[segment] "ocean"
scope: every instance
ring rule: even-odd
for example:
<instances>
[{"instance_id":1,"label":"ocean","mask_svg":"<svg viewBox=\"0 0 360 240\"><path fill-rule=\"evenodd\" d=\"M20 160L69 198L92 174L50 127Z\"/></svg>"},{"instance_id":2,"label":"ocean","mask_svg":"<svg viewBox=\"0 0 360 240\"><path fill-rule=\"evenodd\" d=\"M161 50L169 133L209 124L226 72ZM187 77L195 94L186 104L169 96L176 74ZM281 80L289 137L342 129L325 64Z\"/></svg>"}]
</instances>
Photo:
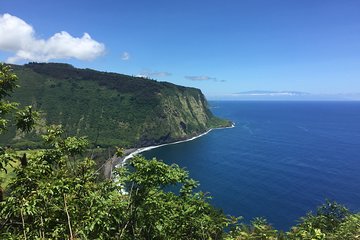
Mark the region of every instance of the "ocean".
<instances>
[{"instance_id":1,"label":"ocean","mask_svg":"<svg viewBox=\"0 0 360 240\"><path fill-rule=\"evenodd\" d=\"M156 158L170 164L175 163L189 171L191 177L200 182L199 190L209 193L212 197L211 202L217 207L223 209L225 214L244 217L247 222L256 217L265 217L275 228L285 230L296 224L298 219L309 211L313 211L327 199L336 201L347 206L351 210L360 211L360 102L300 102L268 101L217 101L210 103L212 112L217 116L231 120L236 124L234 128L214 130L203 136L192 141L162 147L141 153L148 158Z\"/></svg>"}]
</instances>

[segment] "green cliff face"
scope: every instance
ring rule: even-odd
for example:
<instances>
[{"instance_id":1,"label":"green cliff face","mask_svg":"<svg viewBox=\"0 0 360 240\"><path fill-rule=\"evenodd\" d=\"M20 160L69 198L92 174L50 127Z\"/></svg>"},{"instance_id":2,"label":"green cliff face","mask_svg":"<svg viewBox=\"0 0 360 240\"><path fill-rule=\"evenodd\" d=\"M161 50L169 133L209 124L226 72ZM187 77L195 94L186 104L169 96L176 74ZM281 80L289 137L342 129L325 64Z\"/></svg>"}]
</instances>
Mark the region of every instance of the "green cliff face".
<instances>
[{"instance_id":1,"label":"green cliff face","mask_svg":"<svg viewBox=\"0 0 360 240\"><path fill-rule=\"evenodd\" d=\"M184 87L165 82L159 82L152 80L119 74L100 72L88 69L78 69L66 64L57 64L53 63L43 64L32 63L22 66L12 66L18 76L20 88L16 90L13 96L14 100L19 102L23 105L33 105L35 109L41 112L41 121L36 130L39 134L44 131L43 126L47 124L62 124L70 135L86 135L94 145L107 146L120 145L124 147L136 147L164 143L187 138L203 132L213 127L229 126L229 122L215 117L208 108L206 100L199 89ZM1 142L10 142L19 147L39 147L40 137L28 136L9 131L6 135L2 137Z\"/></svg>"}]
</instances>

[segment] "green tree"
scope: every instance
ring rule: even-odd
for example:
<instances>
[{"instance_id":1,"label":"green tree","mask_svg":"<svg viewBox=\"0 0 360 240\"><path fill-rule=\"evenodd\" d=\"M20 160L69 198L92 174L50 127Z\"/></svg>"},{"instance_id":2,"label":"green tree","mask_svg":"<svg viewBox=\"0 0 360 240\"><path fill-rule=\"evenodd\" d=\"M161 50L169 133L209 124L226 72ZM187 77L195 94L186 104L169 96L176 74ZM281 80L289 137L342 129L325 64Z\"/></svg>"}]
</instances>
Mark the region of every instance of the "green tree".
<instances>
[{"instance_id":1,"label":"green tree","mask_svg":"<svg viewBox=\"0 0 360 240\"><path fill-rule=\"evenodd\" d=\"M234 225L233 225L231 230L226 238L228 240L250 240L254 239L259 240L268 240L285 239L285 235L282 232L275 229L263 218L254 218L249 224L241 223L239 225L235 219Z\"/></svg>"},{"instance_id":2,"label":"green tree","mask_svg":"<svg viewBox=\"0 0 360 240\"><path fill-rule=\"evenodd\" d=\"M33 112L31 106L26 107L22 110L18 109L18 104L7 99L17 86L16 82L18 77L15 75L10 67L0 62L0 134L7 130L8 125L11 118L10 112L17 111L16 116L16 121L15 125L19 130L27 132L31 131L34 125L37 116L37 112ZM0 173L3 172L7 173L7 167L14 163L18 157L10 146L0 146ZM4 190L2 187L2 179L0 179L0 201L2 201L4 197ZM22 163L26 165L26 156L24 155L22 159Z\"/></svg>"},{"instance_id":3,"label":"green tree","mask_svg":"<svg viewBox=\"0 0 360 240\"><path fill-rule=\"evenodd\" d=\"M318 208L316 214L310 213L302 219L300 223L285 234L275 229L263 218L256 218L249 224L242 223L241 218L228 217L209 204L209 195L196 191L198 183L189 177L188 172L176 165L168 165L155 159L147 160L140 156L133 157L127 166L115 169L111 179L99 178L99 169L96 169L94 160L86 156L85 152L88 147L88 138L67 136L61 126L54 125L49 127L43 138L46 148L42 150L20 155L9 146L0 148L0 171L6 173L7 167L16 161L20 163L14 170L15 176L7 187L5 198L0 188L0 239L150 239L222 239L235 240L250 239L254 240L277 239L360 239L360 215L351 213L344 207L334 202L327 202ZM16 87L16 77L8 66L0 64L0 131L6 130L12 111L18 110L15 114L15 126L22 131L31 132L38 114L29 107L19 111L16 104L5 99ZM117 147L116 154L121 157L124 151Z\"/></svg>"},{"instance_id":4,"label":"green tree","mask_svg":"<svg viewBox=\"0 0 360 240\"><path fill-rule=\"evenodd\" d=\"M51 148L37 152L29 156L27 166L23 166L16 169L16 177L9 186L9 196L0 205L1 216L0 221L2 225L1 234L9 238L25 238L34 239L38 238L49 239L89 239L110 239L115 236L122 221L124 201L122 200L123 196L119 193L119 187L108 181L97 182L98 173L94 170L95 162L88 158L80 158L79 154L83 153L86 142L83 138L63 137L61 129L57 126L49 128L48 133L44 138Z\"/></svg>"},{"instance_id":5,"label":"green tree","mask_svg":"<svg viewBox=\"0 0 360 240\"><path fill-rule=\"evenodd\" d=\"M137 239L154 239L156 235L161 239L220 239L227 220L223 214L214 208L206 201L207 197L202 192L196 193L193 192L197 185L195 181L189 178L188 173L176 165L169 166L162 162L155 160L147 160L142 157L136 157L131 160L132 171L126 175L126 183L129 194L129 222L125 230ZM179 187L178 192L174 191L166 190L170 185Z\"/></svg>"},{"instance_id":6,"label":"green tree","mask_svg":"<svg viewBox=\"0 0 360 240\"><path fill-rule=\"evenodd\" d=\"M343 222L341 222L332 236L332 239L343 240L356 239L360 239L360 215L359 213L357 214L353 214L346 217Z\"/></svg>"},{"instance_id":7,"label":"green tree","mask_svg":"<svg viewBox=\"0 0 360 240\"><path fill-rule=\"evenodd\" d=\"M300 219L300 223L296 226L292 228L288 235L292 239L329 239L336 232L339 227L351 214L349 210L342 205L338 204L338 203L327 200L326 203L317 208L316 214L310 213Z\"/></svg>"},{"instance_id":8,"label":"green tree","mask_svg":"<svg viewBox=\"0 0 360 240\"><path fill-rule=\"evenodd\" d=\"M131 168L120 168L115 171L113 180L100 181L94 166L94 161L80 155L84 152L86 140L82 138L64 137L63 132L58 126L52 126L44 138L50 149L36 152L28 157L28 165L15 169L16 177L9 186L9 196L0 205L0 223L2 227L0 231L1 236L8 238L16 238L87 239L219 239L223 236L223 229L227 221L224 215L209 204L204 194L193 192L197 185L195 181L189 178L187 172L175 165L169 166L156 160L147 160L142 157L134 157L130 163ZM180 187L179 191L165 191L171 184Z\"/></svg>"}]
</instances>

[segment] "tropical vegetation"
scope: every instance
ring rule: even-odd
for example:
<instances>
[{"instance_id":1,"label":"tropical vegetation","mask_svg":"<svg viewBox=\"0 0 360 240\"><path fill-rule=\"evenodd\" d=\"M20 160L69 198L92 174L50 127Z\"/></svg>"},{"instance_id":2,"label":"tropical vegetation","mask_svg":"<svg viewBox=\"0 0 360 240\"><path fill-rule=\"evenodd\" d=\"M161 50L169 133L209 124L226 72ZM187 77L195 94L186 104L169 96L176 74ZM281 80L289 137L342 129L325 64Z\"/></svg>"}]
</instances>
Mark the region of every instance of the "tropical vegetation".
<instances>
[{"instance_id":1,"label":"tropical vegetation","mask_svg":"<svg viewBox=\"0 0 360 240\"><path fill-rule=\"evenodd\" d=\"M226 239L230 240L251 239L360 239L360 214L351 212L343 206L329 200L317 209L316 213L311 213L300 219L298 224L286 232L275 230L264 218L256 218L248 224L243 219L224 215L220 210L213 207L209 202L210 196L197 190L198 183L189 177L187 172L176 165L168 165L155 159L147 160L140 156L134 157L127 166L115 169L110 179L101 178L93 160L87 152L89 141L86 137L68 135L60 125L50 125L42 136L44 149L27 152L18 152L9 145L0 146L0 172L10 180L6 187L2 184L0 190L0 239ZM7 65L0 64L0 128L3 133L13 123L19 131L34 135L39 114L30 107L19 109L17 104L5 99L16 87L16 76ZM123 153L119 148L115 153L120 157Z\"/></svg>"}]
</instances>

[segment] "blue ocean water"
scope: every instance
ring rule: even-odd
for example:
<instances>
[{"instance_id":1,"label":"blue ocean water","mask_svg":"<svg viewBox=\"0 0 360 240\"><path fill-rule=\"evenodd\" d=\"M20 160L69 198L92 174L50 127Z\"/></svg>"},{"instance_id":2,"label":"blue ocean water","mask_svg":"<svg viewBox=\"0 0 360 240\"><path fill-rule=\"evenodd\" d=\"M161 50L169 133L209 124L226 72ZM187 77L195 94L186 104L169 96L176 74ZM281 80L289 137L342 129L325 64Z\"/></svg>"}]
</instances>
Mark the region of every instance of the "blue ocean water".
<instances>
[{"instance_id":1,"label":"blue ocean water","mask_svg":"<svg viewBox=\"0 0 360 240\"><path fill-rule=\"evenodd\" d=\"M232 120L236 124L236 128L215 130L204 136L193 141L163 147L142 153L145 157L150 158L155 157L169 163L175 163L188 170L191 177L199 181L201 190L213 196L212 203L223 210L227 214L242 216L247 220L261 216L267 218L270 223L277 228L287 230L302 216L324 202L326 198L338 201L354 211L360 211L360 102L267 102L224 101L220 102L211 102L212 111L218 116Z\"/></svg>"}]
</instances>

